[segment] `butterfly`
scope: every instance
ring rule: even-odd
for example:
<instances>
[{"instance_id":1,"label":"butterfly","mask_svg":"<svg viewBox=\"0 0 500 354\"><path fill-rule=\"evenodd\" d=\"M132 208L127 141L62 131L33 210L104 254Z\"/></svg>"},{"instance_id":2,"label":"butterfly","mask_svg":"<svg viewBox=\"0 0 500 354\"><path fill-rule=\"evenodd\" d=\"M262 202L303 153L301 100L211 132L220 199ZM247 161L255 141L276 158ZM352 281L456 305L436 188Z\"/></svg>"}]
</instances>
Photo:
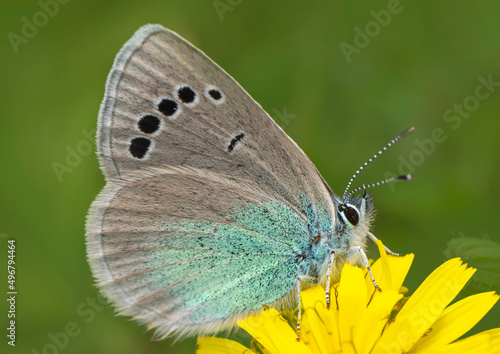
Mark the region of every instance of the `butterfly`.
<instances>
[{"instance_id":1,"label":"butterfly","mask_svg":"<svg viewBox=\"0 0 500 354\"><path fill-rule=\"evenodd\" d=\"M377 240L369 230L374 215L372 198L364 192L360 198L348 192L352 181L363 167L351 179L342 198L337 197L305 154L235 80L199 50L175 33L159 25L147 25L140 28L117 54L106 84L105 96L99 113L97 139L98 154L106 185L91 206L87 219L86 232L88 260L99 288L118 311L156 329L155 337L201 335L234 327L237 321L260 310L263 305L279 306L291 298L300 302L300 290L308 284L323 284L326 288L325 297L329 304L329 286L345 262L358 263L369 268L364 248L367 237ZM386 146L380 153L402 137L403 133Z\"/></svg>"}]
</instances>

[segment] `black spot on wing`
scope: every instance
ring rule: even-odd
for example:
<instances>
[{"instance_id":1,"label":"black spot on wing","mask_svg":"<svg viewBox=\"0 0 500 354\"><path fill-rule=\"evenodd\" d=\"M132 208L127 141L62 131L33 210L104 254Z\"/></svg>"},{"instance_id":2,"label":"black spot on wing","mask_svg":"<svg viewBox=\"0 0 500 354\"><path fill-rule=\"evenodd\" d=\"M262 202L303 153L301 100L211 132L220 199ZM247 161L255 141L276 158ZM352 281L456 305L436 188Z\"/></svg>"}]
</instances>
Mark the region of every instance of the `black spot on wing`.
<instances>
[{"instance_id":1,"label":"black spot on wing","mask_svg":"<svg viewBox=\"0 0 500 354\"><path fill-rule=\"evenodd\" d=\"M215 100L217 101L221 99L222 97L222 95L220 91L216 89L210 89L208 92L211 97Z\"/></svg>"},{"instance_id":2,"label":"black spot on wing","mask_svg":"<svg viewBox=\"0 0 500 354\"><path fill-rule=\"evenodd\" d=\"M187 104L193 103L195 101L197 93L190 87L188 86L184 86L179 88L177 92L179 99L183 102Z\"/></svg>"},{"instance_id":3,"label":"black spot on wing","mask_svg":"<svg viewBox=\"0 0 500 354\"><path fill-rule=\"evenodd\" d=\"M172 117L178 110L178 103L171 99L163 99L159 104L158 106L158 110L166 116L168 117Z\"/></svg>"},{"instance_id":4,"label":"black spot on wing","mask_svg":"<svg viewBox=\"0 0 500 354\"><path fill-rule=\"evenodd\" d=\"M210 100L209 101L217 105L219 105L225 102L225 98L224 95L221 90L214 86L210 85L206 87L204 92L206 97Z\"/></svg>"},{"instance_id":5,"label":"black spot on wing","mask_svg":"<svg viewBox=\"0 0 500 354\"><path fill-rule=\"evenodd\" d=\"M148 151L151 145L151 140L148 139L143 137L137 137L132 139L131 144L130 142L129 150L132 156L139 159L143 159Z\"/></svg>"},{"instance_id":6,"label":"black spot on wing","mask_svg":"<svg viewBox=\"0 0 500 354\"><path fill-rule=\"evenodd\" d=\"M142 117L141 117L138 123L138 127L140 131L147 134L151 134L155 132L159 129L160 124L160 120L158 117L151 115L146 115Z\"/></svg>"},{"instance_id":7,"label":"black spot on wing","mask_svg":"<svg viewBox=\"0 0 500 354\"><path fill-rule=\"evenodd\" d=\"M232 152L234 149L237 143L243 139L245 135L244 134L243 132L238 134L232 139L227 148L228 152Z\"/></svg>"}]
</instances>

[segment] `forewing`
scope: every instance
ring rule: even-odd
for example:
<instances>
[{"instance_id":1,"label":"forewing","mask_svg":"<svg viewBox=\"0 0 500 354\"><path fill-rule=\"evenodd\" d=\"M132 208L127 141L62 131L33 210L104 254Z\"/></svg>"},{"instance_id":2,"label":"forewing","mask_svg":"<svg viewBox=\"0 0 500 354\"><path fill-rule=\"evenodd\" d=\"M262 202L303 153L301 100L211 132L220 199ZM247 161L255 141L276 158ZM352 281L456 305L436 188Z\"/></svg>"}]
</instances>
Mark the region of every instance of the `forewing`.
<instances>
[{"instance_id":1,"label":"forewing","mask_svg":"<svg viewBox=\"0 0 500 354\"><path fill-rule=\"evenodd\" d=\"M334 224L334 207L329 194L329 189L312 163L298 146L294 143L256 102L224 71L200 51L176 34L158 25L148 25L143 27L126 43L117 56L109 76L99 118L98 147L102 169L108 181L151 167L189 167L216 173L229 180L236 179L289 206L297 212L307 217L312 227L330 230Z\"/></svg>"},{"instance_id":2,"label":"forewing","mask_svg":"<svg viewBox=\"0 0 500 354\"><path fill-rule=\"evenodd\" d=\"M87 223L87 238L88 254L93 273L106 297L124 314L133 316L142 322L153 325L158 331L157 335L209 333L235 325L236 320L282 298L294 288L298 273L295 256L304 252L310 244L306 220L285 205L267 197L241 181L228 180L222 175L197 170L168 168L160 170L150 170L130 175L119 183L108 184L92 205Z\"/></svg>"}]
</instances>

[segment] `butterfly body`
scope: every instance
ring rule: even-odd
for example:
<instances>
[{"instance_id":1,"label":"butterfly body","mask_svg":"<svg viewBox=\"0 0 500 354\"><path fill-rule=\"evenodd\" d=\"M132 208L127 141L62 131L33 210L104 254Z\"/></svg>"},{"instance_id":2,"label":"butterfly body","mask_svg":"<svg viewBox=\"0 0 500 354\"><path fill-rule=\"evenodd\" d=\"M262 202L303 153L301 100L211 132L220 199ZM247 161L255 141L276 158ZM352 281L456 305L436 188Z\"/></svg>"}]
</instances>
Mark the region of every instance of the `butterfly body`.
<instances>
[{"instance_id":1,"label":"butterfly body","mask_svg":"<svg viewBox=\"0 0 500 354\"><path fill-rule=\"evenodd\" d=\"M100 289L122 314L129 315L146 324L154 323L158 336L205 334L233 327L236 321L261 309L263 304L280 304L294 293L298 280L325 284L329 266L336 275L344 262L355 262L363 248L373 215L371 197L339 199L334 194L306 155L232 78L200 51L174 33L158 25L147 25L138 30L119 52L109 75L99 117L97 139L101 166L107 184L92 205L87 220L87 246L89 262Z\"/></svg>"}]
</instances>

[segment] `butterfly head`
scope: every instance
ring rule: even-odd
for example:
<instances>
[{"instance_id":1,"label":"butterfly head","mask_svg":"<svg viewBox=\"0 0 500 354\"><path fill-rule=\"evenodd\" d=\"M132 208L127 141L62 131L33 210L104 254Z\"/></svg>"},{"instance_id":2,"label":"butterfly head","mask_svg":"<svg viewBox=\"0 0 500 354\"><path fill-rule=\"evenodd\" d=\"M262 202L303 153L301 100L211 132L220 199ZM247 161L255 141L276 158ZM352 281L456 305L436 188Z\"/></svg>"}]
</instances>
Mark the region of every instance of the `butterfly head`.
<instances>
[{"instance_id":1,"label":"butterfly head","mask_svg":"<svg viewBox=\"0 0 500 354\"><path fill-rule=\"evenodd\" d=\"M350 228L354 228L358 226L361 220L364 219L364 215L366 210L366 200L362 199L361 203L357 205L351 202L347 202L339 205L338 209L338 213L340 218L346 227ZM363 217L361 216L363 212Z\"/></svg>"},{"instance_id":2,"label":"butterfly head","mask_svg":"<svg viewBox=\"0 0 500 354\"><path fill-rule=\"evenodd\" d=\"M337 206L336 225L336 234L345 236L345 238L348 242L349 247L363 246L374 216L374 211L372 197L365 193L361 197L355 196L351 196L344 200L338 202Z\"/></svg>"}]
</instances>

